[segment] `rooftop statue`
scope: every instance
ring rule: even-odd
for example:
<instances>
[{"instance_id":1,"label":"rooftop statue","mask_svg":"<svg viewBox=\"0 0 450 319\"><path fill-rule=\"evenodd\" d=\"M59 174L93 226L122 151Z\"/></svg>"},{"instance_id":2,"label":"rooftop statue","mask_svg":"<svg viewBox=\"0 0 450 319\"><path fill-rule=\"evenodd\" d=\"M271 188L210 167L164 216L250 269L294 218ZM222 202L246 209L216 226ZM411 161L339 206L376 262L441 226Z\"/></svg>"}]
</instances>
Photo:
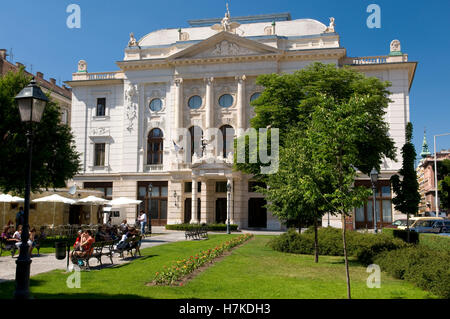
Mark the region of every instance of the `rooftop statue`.
<instances>
[{"instance_id":1,"label":"rooftop statue","mask_svg":"<svg viewBox=\"0 0 450 319\"><path fill-rule=\"evenodd\" d=\"M234 32L236 28L237 28L241 25L239 23L235 22L231 22L230 11L229 13L228 2L226 5L227 11L225 14L224 18L222 19L221 24L216 24L211 27L211 29L218 31Z\"/></svg>"},{"instance_id":2,"label":"rooftop statue","mask_svg":"<svg viewBox=\"0 0 450 319\"><path fill-rule=\"evenodd\" d=\"M325 33L334 33L335 31L335 19L334 17L330 17L330 23L328 27L326 28Z\"/></svg>"},{"instance_id":3,"label":"rooftop statue","mask_svg":"<svg viewBox=\"0 0 450 319\"><path fill-rule=\"evenodd\" d=\"M130 38L128 43L128 47L137 47L135 46L139 47L138 43L135 38L134 35L134 34L132 31L130 34Z\"/></svg>"}]
</instances>

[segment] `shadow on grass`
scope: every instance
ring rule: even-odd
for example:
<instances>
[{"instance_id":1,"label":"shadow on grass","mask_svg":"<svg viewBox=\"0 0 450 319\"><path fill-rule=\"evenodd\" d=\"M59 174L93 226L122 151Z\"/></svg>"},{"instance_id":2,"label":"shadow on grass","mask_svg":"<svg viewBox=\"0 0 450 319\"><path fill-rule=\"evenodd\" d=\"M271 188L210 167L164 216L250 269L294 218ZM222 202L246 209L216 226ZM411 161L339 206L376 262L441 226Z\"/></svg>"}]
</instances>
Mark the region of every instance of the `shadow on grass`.
<instances>
[{"instance_id":1,"label":"shadow on grass","mask_svg":"<svg viewBox=\"0 0 450 319\"><path fill-rule=\"evenodd\" d=\"M348 260L349 266L362 267L364 267L364 265L360 262L358 260L354 260L350 259ZM336 264L343 265L345 264L345 260L342 256L342 259L331 261L327 262L330 264Z\"/></svg>"}]
</instances>

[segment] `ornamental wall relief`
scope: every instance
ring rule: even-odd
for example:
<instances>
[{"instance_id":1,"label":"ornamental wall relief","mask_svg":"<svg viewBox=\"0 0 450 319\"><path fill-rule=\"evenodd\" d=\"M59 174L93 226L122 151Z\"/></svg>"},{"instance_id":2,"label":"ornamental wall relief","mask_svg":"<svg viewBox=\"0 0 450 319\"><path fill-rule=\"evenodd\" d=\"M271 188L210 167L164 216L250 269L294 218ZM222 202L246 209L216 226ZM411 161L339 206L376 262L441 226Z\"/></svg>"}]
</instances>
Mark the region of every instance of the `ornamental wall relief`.
<instances>
[{"instance_id":1,"label":"ornamental wall relief","mask_svg":"<svg viewBox=\"0 0 450 319\"><path fill-rule=\"evenodd\" d=\"M231 56L244 55L257 54L258 52L249 49L238 45L235 43L224 40L212 47L194 56L196 58L200 58L214 56Z\"/></svg>"},{"instance_id":2,"label":"ornamental wall relief","mask_svg":"<svg viewBox=\"0 0 450 319\"><path fill-rule=\"evenodd\" d=\"M134 123L137 118L138 100L138 86L139 85L130 83L127 87L125 91L125 95L126 109L125 113L127 121L127 131L132 132L134 128Z\"/></svg>"}]
</instances>

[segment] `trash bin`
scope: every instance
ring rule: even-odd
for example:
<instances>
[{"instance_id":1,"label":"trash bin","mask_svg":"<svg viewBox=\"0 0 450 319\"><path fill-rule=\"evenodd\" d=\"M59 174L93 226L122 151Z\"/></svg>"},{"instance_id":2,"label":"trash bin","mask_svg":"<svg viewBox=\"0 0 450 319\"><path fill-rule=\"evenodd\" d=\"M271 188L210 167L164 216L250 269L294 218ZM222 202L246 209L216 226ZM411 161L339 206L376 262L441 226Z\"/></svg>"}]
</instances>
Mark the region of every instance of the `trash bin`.
<instances>
[{"instance_id":1,"label":"trash bin","mask_svg":"<svg viewBox=\"0 0 450 319\"><path fill-rule=\"evenodd\" d=\"M66 255L66 250L67 242L63 241L65 242L55 242L55 251L56 259L61 260L65 259Z\"/></svg>"}]
</instances>

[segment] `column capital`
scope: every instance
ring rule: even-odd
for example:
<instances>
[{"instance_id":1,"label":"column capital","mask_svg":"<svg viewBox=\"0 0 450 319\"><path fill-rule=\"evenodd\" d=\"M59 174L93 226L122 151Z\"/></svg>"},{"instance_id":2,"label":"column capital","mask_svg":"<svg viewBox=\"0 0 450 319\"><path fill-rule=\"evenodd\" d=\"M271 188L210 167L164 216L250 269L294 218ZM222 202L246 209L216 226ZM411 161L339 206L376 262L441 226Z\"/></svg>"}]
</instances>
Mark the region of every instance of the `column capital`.
<instances>
[{"instance_id":1,"label":"column capital","mask_svg":"<svg viewBox=\"0 0 450 319\"><path fill-rule=\"evenodd\" d=\"M246 80L246 76L244 75L239 75L235 76L235 79L239 82L245 81Z\"/></svg>"},{"instance_id":2,"label":"column capital","mask_svg":"<svg viewBox=\"0 0 450 319\"><path fill-rule=\"evenodd\" d=\"M180 86L183 82L183 78L177 78L173 80L175 81L174 82L176 86Z\"/></svg>"},{"instance_id":3,"label":"column capital","mask_svg":"<svg viewBox=\"0 0 450 319\"><path fill-rule=\"evenodd\" d=\"M204 80L207 85L213 84L211 83L214 81L214 77L205 77Z\"/></svg>"}]
</instances>

